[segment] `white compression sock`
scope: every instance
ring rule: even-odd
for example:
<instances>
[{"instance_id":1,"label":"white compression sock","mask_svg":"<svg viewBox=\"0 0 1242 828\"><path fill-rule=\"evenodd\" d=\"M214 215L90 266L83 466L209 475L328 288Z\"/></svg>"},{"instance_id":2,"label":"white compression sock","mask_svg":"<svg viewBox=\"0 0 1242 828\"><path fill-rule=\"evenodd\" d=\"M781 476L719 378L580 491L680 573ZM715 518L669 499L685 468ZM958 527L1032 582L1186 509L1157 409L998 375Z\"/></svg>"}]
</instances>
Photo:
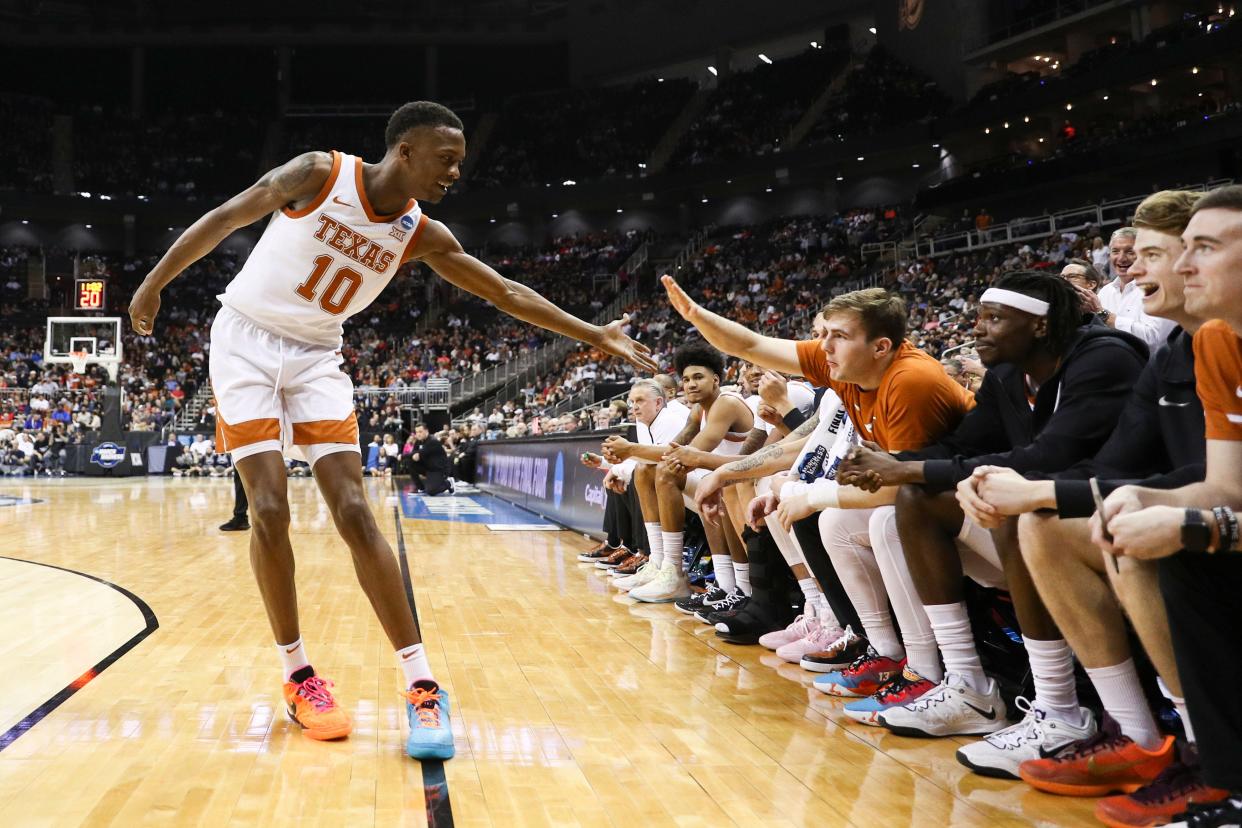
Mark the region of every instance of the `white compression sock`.
<instances>
[{"instance_id":1,"label":"white compression sock","mask_svg":"<svg viewBox=\"0 0 1242 828\"><path fill-rule=\"evenodd\" d=\"M1153 749L1159 746L1161 738L1143 691L1132 658L1120 664L1101 668L1086 668L1087 673L1099 696L1104 709L1119 725L1123 733L1144 749Z\"/></svg>"},{"instance_id":2,"label":"white compression sock","mask_svg":"<svg viewBox=\"0 0 1242 828\"><path fill-rule=\"evenodd\" d=\"M420 643L396 651L396 655L399 665L403 672L406 690L416 681L421 680L434 680L426 655L424 645Z\"/></svg>"},{"instance_id":3,"label":"white compression sock","mask_svg":"<svg viewBox=\"0 0 1242 828\"><path fill-rule=\"evenodd\" d=\"M1174 695L1162 677L1157 677L1158 688L1164 697L1173 703L1182 721L1186 738L1189 743L1195 744L1196 740L1184 698Z\"/></svg>"},{"instance_id":4,"label":"white compression sock","mask_svg":"<svg viewBox=\"0 0 1242 828\"><path fill-rule=\"evenodd\" d=\"M986 692L989 682L983 670L976 647L965 603L959 602L952 604L924 606L944 661L945 672L960 675L969 687L976 692Z\"/></svg>"},{"instance_id":5,"label":"white compression sock","mask_svg":"<svg viewBox=\"0 0 1242 828\"><path fill-rule=\"evenodd\" d=\"M674 532L661 532L663 544L663 567L673 567L680 571L682 567L683 548L684 542L684 532L680 531Z\"/></svg>"},{"instance_id":6,"label":"white compression sock","mask_svg":"<svg viewBox=\"0 0 1242 828\"><path fill-rule=\"evenodd\" d=\"M731 593L737 586L733 561L729 554L722 555L712 554L711 558L717 586L727 593Z\"/></svg>"},{"instance_id":7,"label":"white compression sock","mask_svg":"<svg viewBox=\"0 0 1242 828\"><path fill-rule=\"evenodd\" d=\"M280 657L286 681L298 670L310 665L302 639L300 637L295 641L288 644L277 644L278 653Z\"/></svg>"},{"instance_id":8,"label":"white compression sock","mask_svg":"<svg viewBox=\"0 0 1242 828\"><path fill-rule=\"evenodd\" d=\"M1076 692L1072 652L1064 639L1049 641L1023 638L1029 658L1035 687L1035 702L1041 710L1053 717L1075 725L1083 724Z\"/></svg>"},{"instance_id":9,"label":"white compression sock","mask_svg":"<svg viewBox=\"0 0 1242 828\"><path fill-rule=\"evenodd\" d=\"M658 522L643 523L648 537L650 555L649 556L649 562L658 569L663 559L663 545L661 528Z\"/></svg>"},{"instance_id":10,"label":"white compression sock","mask_svg":"<svg viewBox=\"0 0 1242 828\"><path fill-rule=\"evenodd\" d=\"M805 606L810 606L814 604L818 596L823 594L814 578L806 578L804 579L799 579L797 583L804 596L804 602Z\"/></svg>"},{"instance_id":11,"label":"white compression sock","mask_svg":"<svg viewBox=\"0 0 1242 828\"><path fill-rule=\"evenodd\" d=\"M741 563L733 562L733 568L735 572L736 580L738 588L748 597L752 594L749 571L749 563Z\"/></svg>"}]
</instances>

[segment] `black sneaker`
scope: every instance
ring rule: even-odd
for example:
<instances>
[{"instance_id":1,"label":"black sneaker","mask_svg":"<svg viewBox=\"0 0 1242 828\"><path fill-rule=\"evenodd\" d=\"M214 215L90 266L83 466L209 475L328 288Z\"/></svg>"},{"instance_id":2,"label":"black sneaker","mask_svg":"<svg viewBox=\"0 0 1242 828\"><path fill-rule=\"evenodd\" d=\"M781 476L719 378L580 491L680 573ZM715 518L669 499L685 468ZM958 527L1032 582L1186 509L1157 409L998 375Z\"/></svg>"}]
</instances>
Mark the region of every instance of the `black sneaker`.
<instances>
[{"instance_id":1,"label":"black sneaker","mask_svg":"<svg viewBox=\"0 0 1242 828\"><path fill-rule=\"evenodd\" d=\"M1187 811L1174 817L1176 821L1168 824L1168 828L1228 828L1232 826L1242 825L1242 798L1235 796L1231 798L1213 803L1193 804L1188 807Z\"/></svg>"},{"instance_id":2,"label":"black sneaker","mask_svg":"<svg viewBox=\"0 0 1242 828\"><path fill-rule=\"evenodd\" d=\"M867 652L869 644L865 637L855 635L850 628L846 630L848 634L836 642L826 650L804 654L801 658L800 665L805 670L818 673L827 673L846 669L852 663Z\"/></svg>"},{"instance_id":3,"label":"black sneaker","mask_svg":"<svg viewBox=\"0 0 1242 828\"><path fill-rule=\"evenodd\" d=\"M732 592L728 593L724 599L710 606L705 601L703 607L694 616L703 623L712 624L716 623L711 618L719 613L726 613L741 610L750 599L736 587Z\"/></svg>"},{"instance_id":4,"label":"black sneaker","mask_svg":"<svg viewBox=\"0 0 1242 828\"><path fill-rule=\"evenodd\" d=\"M702 593L693 593L686 597L678 599L674 603L674 608L681 613L691 615L695 615L704 608L704 600L709 593L704 592Z\"/></svg>"},{"instance_id":5,"label":"black sneaker","mask_svg":"<svg viewBox=\"0 0 1242 828\"><path fill-rule=\"evenodd\" d=\"M737 644L756 644L761 635L784 628L780 621L771 617L761 604L751 601L739 611L733 611L713 615L715 622L716 636L727 642Z\"/></svg>"},{"instance_id":6,"label":"black sneaker","mask_svg":"<svg viewBox=\"0 0 1242 828\"><path fill-rule=\"evenodd\" d=\"M219 530L227 532L247 530L251 527L247 518L241 518L235 517L227 522L219 526Z\"/></svg>"}]
</instances>

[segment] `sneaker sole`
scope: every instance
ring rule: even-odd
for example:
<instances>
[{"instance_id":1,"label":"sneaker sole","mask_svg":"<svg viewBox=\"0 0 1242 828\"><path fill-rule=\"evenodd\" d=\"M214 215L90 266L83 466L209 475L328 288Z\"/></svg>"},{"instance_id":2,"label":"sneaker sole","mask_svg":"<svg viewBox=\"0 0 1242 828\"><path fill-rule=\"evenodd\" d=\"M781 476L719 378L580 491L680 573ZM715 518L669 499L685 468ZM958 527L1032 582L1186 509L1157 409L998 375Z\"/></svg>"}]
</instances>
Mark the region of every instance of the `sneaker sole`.
<instances>
[{"instance_id":1,"label":"sneaker sole","mask_svg":"<svg viewBox=\"0 0 1242 828\"><path fill-rule=\"evenodd\" d=\"M1019 770L1019 778L1033 788L1042 792L1063 796L1078 797L1101 797L1118 793L1133 793L1146 785L1150 781L1092 785L1079 785L1053 782L1029 778Z\"/></svg>"},{"instance_id":2,"label":"sneaker sole","mask_svg":"<svg viewBox=\"0 0 1242 828\"><path fill-rule=\"evenodd\" d=\"M879 723L895 734L918 738L943 738L951 736L985 736L1005 728L1010 724L1007 720L1000 722L994 727L990 729L957 730L949 732L939 733L928 732L912 726L893 725L885 722L882 713L879 718Z\"/></svg>"},{"instance_id":3,"label":"sneaker sole","mask_svg":"<svg viewBox=\"0 0 1242 828\"><path fill-rule=\"evenodd\" d=\"M670 603L686 596L680 595L673 595L665 597L655 597L649 598L634 596L631 593L630 597L639 602L646 603Z\"/></svg>"},{"instance_id":4,"label":"sneaker sole","mask_svg":"<svg viewBox=\"0 0 1242 828\"><path fill-rule=\"evenodd\" d=\"M754 645L758 643L758 634L739 634L725 633L717 630L715 636L728 643L740 645Z\"/></svg>"},{"instance_id":5,"label":"sneaker sole","mask_svg":"<svg viewBox=\"0 0 1242 828\"><path fill-rule=\"evenodd\" d=\"M675 604L675 609L679 612L684 614L693 616L697 618L698 608L687 609L682 607Z\"/></svg>"},{"instance_id":6,"label":"sneaker sole","mask_svg":"<svg viewBox=\"0 0 1242 828\"><path fill-rule=\"evenodd\" d=\"M955 755L958 761L975 773L985 777L1020 780L1020 778L1017 773L1008 771L1004 769L975 764L967 756L963 750L958 750Z\"/></svg>"},{"instance_id":7,"label":"sneaker sole","mask_svg":"<svg viewBox=\"0 0 1242 828\"><path fill-rule=\"evenodd\" d=\"M455 746L442 747L438 746L424 750L416 748L412 749L407 744L407 754L410 758L418 760L445 760L453 758L455 754Z\"/></svg>"},{"instance_id":8,"label":"sneaker sole","mask_svg":"<svg viewBox=\"0 0 1242 828\"><path fill-rule=\"evenodd\" d=\"M802 669L812 672L824 674L834 672L839 672L845 669L850 664L811 662L803 658L798 663Z\"/></svg>"},{"instance_id":9,"label":"sneaker sole","mask_svg":"<svg viewBox=\"0 0 1242 828\"><path fill-rule=\"evenodd\" d=\"M878 720L878 716L883 711L852 711L847 708L843 708L843 713L852 720L861 724L878 728L883 727Z\"/></svg>"},{"instance_id":10,"label":"sneaker sole","mask_svg":"<svg viewBox=\"0 0 1242 828\"><path fill-rule=\"evenodd\" d=\"M310 728L297 719L293 712L287 709L286 712L290 720L302 728L303 734L308 738L319 741L325 741L339 739L347 737L352 731L352 723L349 723L339 728L332 730Z\"/></svg>"}]
</instances>

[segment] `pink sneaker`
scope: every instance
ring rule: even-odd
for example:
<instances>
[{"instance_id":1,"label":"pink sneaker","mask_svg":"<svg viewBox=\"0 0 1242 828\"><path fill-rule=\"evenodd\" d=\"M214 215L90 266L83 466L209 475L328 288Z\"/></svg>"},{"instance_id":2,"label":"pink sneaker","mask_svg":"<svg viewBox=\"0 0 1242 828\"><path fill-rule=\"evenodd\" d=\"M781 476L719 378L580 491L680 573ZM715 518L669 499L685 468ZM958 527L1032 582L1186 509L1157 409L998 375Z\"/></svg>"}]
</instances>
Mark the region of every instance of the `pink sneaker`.
<instances>
[{"instance_id":1,"label":"pink sneaker","mask_svg":"<svg viewBox=\"0 0 1242 828\"><path fill-rule=\"evenodd\" d=\"M799 664L804 654L825 650L845 634L844 630L834 624L829 626L814 622L811 631L802 638L777 648L776 655L785 661L790 663Z\"/></svg>"},{"instance_id":2,"label":"pink sneaker","mask_svg":"<svg viewBox=\"0 0 1242 828\"><path fill-rule=\"evenodd\" d=\"M817 622L814 615L808 613L799 616L786 628L767 633L757 639L760 645L770 650L776 650L780 647L798 640L809 634L812 628Z\"/></svg>"}]
</instances>

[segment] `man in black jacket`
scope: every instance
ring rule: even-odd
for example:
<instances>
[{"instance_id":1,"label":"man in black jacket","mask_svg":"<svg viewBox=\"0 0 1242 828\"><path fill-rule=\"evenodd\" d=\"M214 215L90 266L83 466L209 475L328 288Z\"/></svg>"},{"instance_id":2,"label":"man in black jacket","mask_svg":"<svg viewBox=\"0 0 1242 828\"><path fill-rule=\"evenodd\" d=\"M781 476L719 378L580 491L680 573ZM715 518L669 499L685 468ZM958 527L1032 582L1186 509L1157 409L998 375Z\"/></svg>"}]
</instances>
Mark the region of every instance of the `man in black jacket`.
<instances>
[{"instance_id":1,"label":"man in black jacket","mask_svg":"<svg viewBox=\"0 0 1242 828\"><path fill-rule=\"evenodd\" d=\"M1111 720L1107 745L1076 746L1057 757L1024 762L1019 774L1037 789L1058 794L1144 786L1133 794L1105 798L1097 806L1097 815L1110 824L1147 824L1179 814L1189 804L1225 795L1202 783L1193 748L1182 751L1185 761L1177 761L1172 740L1162 736L1147 704L1130 651L1123 608L1182 717L1190 744L1195 736L1184 702L1156 563L1127 558L1109 566L1091 540L1088 519L1096 509L1088 478L1097 477L1103 495L1129 482L1157 488L1174 488L1203 479L1205 466L1204 415L1195 387L1192 339L1201 322L1184 310L1183 278L1173 267L1184 246L1180 238L1200 193L1163 190L1140 203L1135 215L1137 260L1130 272L1143 295L1144 314L1175 321L1178 325L1141 374L1114 431L1098 455L1046 480L1028 479L1008 469L982 467L959 486L959 499L969 516L986 525L1001 515L1021 515L1019 530L1022 552L1040 593L1089 676ZM1089 755L1112 773L1084 773L1083 763Z\"/></svg>"},{"instance_id":2,"label":"man in black jacket","mask_svg":"<svg viewBox=\"0 0 1242 828\"><path fill-rule=\"evenodd\" d=\"M415 446L410 456L412 475L416 488L425 494L434 496L447 492L451 493L451 485L448 479L450 467L448 457L439 439L431 435L425 425L420 423L415 428Z\"/></svg>"},{"instance_id":3,"label":"man in black jacket","mask_svg":"<svg viewBox=\"0 0 1242 828\"><path fill-rule=\"evenodd\" d=\"M1020 724L997 732L995 720L1006 716L996 683L983 672L964 602L962 561L956 542L978 532L956 501L954 488L980 466L1004 466L1021 471L1059 472L1094 454L1111 429L1148 356L1146 346L1137 338L1084 318L1075 289L1059 277L1037 272L1009 273L982 296L975 333L977 350L988 370L975 405L952 434L926 449L894 456L858 448L844 464L841 481L867 486L900 485L896 513L900 546L877 554L902 554L946 665L942 684L912 703L883 710L878 721L898 733L932 736L993 732L992 737L959 750L959 760L988 775L1016 777L1020 761L1053 752L1094 732L1094 720L1077 702L1071 652L1042 603L1019 554L1014 519L996 531L994 544L1014 603L1035 680L1035 699Z\"/></svg>"}]
</instances>

